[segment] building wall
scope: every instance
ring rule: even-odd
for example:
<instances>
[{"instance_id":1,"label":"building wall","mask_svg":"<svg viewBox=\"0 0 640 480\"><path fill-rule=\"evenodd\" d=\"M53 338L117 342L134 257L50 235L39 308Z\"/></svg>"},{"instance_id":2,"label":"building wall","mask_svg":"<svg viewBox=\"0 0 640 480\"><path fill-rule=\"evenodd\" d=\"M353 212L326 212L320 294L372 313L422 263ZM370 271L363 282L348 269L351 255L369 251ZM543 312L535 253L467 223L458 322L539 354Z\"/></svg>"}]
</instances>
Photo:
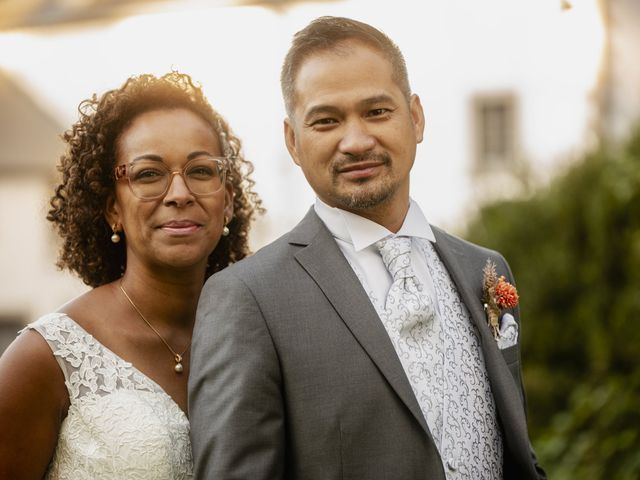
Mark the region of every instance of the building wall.
<instances>
[{"instance_id":1,"label":"building wall","mask_svg":"<svg viewBox=\"0 0 640 480\"><path fill-rule=\"evenodd\" d=\"M86 290L80 282L69 275L57 270L52 260L56 257L56 237L43 219L46 215L51 186L44 177L21 175L0 178L0 281L2 285L0 289L0 321L6 322L23 325L50 311L54 310L66 301ZM0 351L11 332L6 330L4 339L0 337Z\"/></svg>"},{"instance_id":2,"label":"building wall","mask_svg":"<svg viewBox=\"0 0 640 480\"><path fill-rule=\"evenodd\" d=\"M617 141L623 140L629 135L631 127L640 121L640 57L640 3L636 0L601 0L601 7L604 19L607 26L606 46L604 62L605 68L602 73L599 94L600 109L598 121L599 132L605 137Z\"/></svg>"}]
</instances>

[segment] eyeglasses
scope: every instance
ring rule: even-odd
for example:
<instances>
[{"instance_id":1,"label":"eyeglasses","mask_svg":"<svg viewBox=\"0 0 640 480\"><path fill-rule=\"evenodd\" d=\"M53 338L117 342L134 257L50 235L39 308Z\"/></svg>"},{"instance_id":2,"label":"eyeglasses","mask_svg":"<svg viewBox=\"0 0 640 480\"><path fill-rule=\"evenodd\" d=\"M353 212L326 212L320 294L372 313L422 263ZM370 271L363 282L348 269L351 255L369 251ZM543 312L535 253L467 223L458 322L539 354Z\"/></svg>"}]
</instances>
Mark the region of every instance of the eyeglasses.
<instances>
[{"instance_id":1,"label":"eyeglasses","mask_svg":"<svg viewBox=\"0 0 640 480\"><path fill-rule=\"evenodd\" d=\"M115 169L115 180L128 179L129 186L133 194L140 199L147 200L160 198L166 194L172 181L174 175L181 175L187 187L192 194L198 196L206 196L214 194L223 188L226 178L226 158L203 155L190 160L181 170L172 171L164 162L151 159L138 159L128 164L118 165Z\"/></svg>"}]
</instances>

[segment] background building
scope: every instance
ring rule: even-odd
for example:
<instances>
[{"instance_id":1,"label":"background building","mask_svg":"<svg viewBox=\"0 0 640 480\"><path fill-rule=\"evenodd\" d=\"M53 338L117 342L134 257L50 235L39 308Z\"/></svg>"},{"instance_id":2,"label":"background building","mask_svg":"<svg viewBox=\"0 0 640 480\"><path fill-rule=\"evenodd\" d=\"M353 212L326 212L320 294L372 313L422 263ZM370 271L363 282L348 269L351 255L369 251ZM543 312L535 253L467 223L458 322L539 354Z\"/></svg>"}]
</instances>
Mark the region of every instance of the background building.
<instances>
[{"instance_id":1,"label":"background building","mask_svg":"<svg viewBox=\"0 0 640 480\"><path fill-rule=\"evenodd\" d=\"M640 3L634 0L518 1L513 0L394 2L359 0L313 2L295 1L10 0L0 3L0 288L0 351L14 335L17 328L85 290L81 282L54 268L57 239L44 220L55 177L55 164L63 146L57 136L75 120L77 104L86 97L118 86L131 74L150 72L160 74L172 69L185 71L201 82L212 104L219 109L244 141L245 151L256 167L255 180L269 213L254 228L252 243L256 249L293 227L313 201L314 195L286 152L282 136L283 109L279 87L279 69L292 35L318 15L343 15L369 22L391 35L406 55L413 90L421 96L427 119L426 136L418 151L411 193L424 207L430 221L457 232L481 204L493 199L520 195L542 184L602 137L623 138L640 110L639 22Z\"/></svg>"}]
</instances>

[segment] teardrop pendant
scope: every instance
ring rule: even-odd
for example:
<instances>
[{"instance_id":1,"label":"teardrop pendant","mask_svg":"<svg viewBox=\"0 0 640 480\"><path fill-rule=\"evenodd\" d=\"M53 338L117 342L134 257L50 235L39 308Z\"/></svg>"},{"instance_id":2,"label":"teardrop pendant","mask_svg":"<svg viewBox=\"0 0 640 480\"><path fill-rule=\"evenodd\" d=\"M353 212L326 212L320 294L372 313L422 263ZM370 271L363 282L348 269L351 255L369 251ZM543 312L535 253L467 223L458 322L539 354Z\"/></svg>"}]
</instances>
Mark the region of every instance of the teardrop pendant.
<instances>
[{"instance_id":1,"label":"teardrop pendant","mask_svg":"<svg viewBox=\"0 0 640 480\"><path fill-rule=\"evenodd\" d=\"M190 342L182 353L183 354L176 353L162 336L144 316L136 305L127 293L122 284L122 279L119 286L119 287L122 292L131 305L141 318L147 325L159 338L170 352L173 354L175 363L174 369L175 373L180 374L183 372L184 368L182 362L183 356L187 351L190 348L191 342ZM115 225L114 228L114 236L118 234L115 231ZM118 239L119 242L119 236Z\"/></svg>"},{"instance_id":2,"label":"teardrop pendant","mask_svg":"<svg viewBox=\"0 0 640 480\"><path fill-rule=\"evenodd\" d=\"M183 372L182 357L180 354L175 354L175 360L176 364L174 367L174 371L179 374Z\"/></svg>"}]
</instances>

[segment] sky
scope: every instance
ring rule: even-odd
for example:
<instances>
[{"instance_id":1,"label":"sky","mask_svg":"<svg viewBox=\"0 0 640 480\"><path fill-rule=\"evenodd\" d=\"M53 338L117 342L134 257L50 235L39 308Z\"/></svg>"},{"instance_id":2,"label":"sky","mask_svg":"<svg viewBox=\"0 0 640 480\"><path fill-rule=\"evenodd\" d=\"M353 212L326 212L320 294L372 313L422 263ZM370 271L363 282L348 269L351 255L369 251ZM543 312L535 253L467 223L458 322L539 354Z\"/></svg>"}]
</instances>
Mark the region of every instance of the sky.
<instances>
[{"instance_id":1,"label":"sky","mask_svg":"<svg viewBox=\"0 0 640 480\"><path fill-rule=\"evenodd\" d=\"M283 143L282 122L285 116L279 86L279 69L293 34L318 15L344 15L371 23L390 35L405 54L413 90L421 96L427 119L425 140L419 148L411 194L421 203L430 221L453 228L469 211L473 190L468 173L469 144L468 105L471 95L476 91L522 90L522 137L526 154L544 169L559 155L567 155L584 143L584 119L588 114L585 100L596 79L602 35L596 0L575 0L570 11L561 11L559 0L484 0L412 1L350 0L304 4L281 12L259 7L214 7L206 2L176 2L108 23L94 23L0 33L0 67L10 72L65 128L75 121L77 104L86 97L119 86L129 75L149 72L160 74L172 69L184 71L201 83L212 105L228 119L233 130L243 139L246 156L255 163L257 188L269 210L268 219L257 226L261 244L292 228L313 201L314 195L298 168L293 165Z\"/></svg>"}]
</instances>

